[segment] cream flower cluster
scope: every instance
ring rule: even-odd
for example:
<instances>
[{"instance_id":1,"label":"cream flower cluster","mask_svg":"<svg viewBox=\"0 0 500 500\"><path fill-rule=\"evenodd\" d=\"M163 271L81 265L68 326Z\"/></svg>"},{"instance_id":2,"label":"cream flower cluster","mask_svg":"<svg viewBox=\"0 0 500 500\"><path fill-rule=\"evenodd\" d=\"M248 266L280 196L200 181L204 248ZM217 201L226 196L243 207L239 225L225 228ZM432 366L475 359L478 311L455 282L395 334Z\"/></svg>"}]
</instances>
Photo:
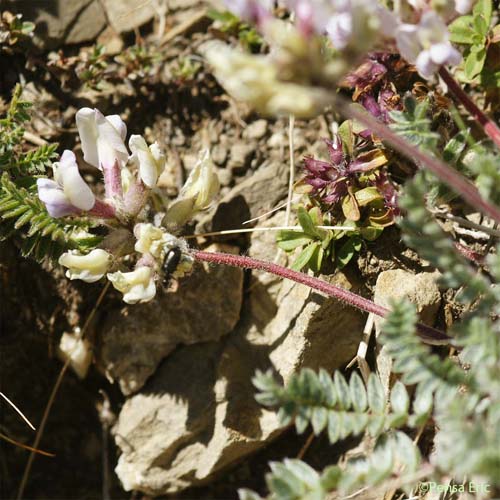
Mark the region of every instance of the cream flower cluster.
<instances>
[{"instance_id":1,"label":"cream flower cluster","mask_svg":"<svg viewBox=\"0 0 500 500\"><path fill-rule=\"evenodd\" d=\"M64 253L59 259L59 264L67 268L66 275L71 280L79 279L89 283L95 282L106 276L115 288L122 293L124 302L131 304L149 302L156 296L156 282L164 278L162 268L163 263L168 252L175 247L181 251L181 258L171 277L180 278L191 271L194 261L193 257L189 254L189 250L185 241L169 233L163 228L155 226L149 223L138 223L134 228L134 234L136 238L134 249L140 257L132 271L117 270L113 272L108 272L120 265L113 254L103 249L95 249L85 255L73 250Z\"/></svg>"},{"instance_id":2,"label":"cream flower cluster","mask_svg":"<svg viewBox=\"0 0 500 500\"><path fill-rule=\"evenodd\" d=\"M118 115L104 116L98 109L82 108L76 113L76 122L81 141L84 160L103 172L105 191L105 200L98 200L80 174L74 153L68 150L64 151L59 161L53 165L53 179L41 178L37 180L38 195L52 217L83 215L109 221L107 226L110 231L101 248L95 248L84 255L76 250L70 250L61 255L58 263L66 268L66 276L72 280L77 279L90 283L98 281L105 276L122 295L124 301L131 304L151 301L156 293L156 282L164 279L163 264L169 251L175 248L180 252L180 258L172 277L179 278L191 270L193 261L186 243L163 228L140 220L151 190L156 187L159 178L165 167L165 157L157 143L149 145L141 135L132 135L129 140L130 155L125 143L127 127ZM177 198L166 211L164 222L170 231L179 230L196 212L207 208L219 189L219 183L208 151L204 151ZM126 270L123 261L125 256L129 256L128 261L136 261L134 270ZM137 176L130 169L131 165L136 167Z\"/></svg>"}]
</instances>

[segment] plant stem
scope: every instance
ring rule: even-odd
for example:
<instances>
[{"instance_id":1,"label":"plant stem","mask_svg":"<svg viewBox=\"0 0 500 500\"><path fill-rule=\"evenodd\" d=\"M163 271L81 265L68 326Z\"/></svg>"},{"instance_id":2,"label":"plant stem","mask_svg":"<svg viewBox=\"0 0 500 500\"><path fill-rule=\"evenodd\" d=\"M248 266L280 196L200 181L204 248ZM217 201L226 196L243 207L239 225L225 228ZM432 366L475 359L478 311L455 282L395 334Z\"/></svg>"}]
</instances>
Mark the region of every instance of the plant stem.
<instances>
[{"instance_id":1,"label":"plant stem","mask_svg":"<svg viewBox=\"0 0 500 500\"><path fill-rule=\"evenodd\" d=\"M439 74L449 89L471 115L483 128L485 134L489 136L500 149L500 128L491 120L483 112L471 99L449 72L446 68L442 67L439 71Z\"/></svg>"},{"instance_id":2,"label":"plant stem","mask_svg":"<svg viewBox=\"0 0 500 500\"><path fill-rule=\"evenodd\" d=\"M191 250L192 256L197 260L217 264L230 265L228 266L262 270L273 274L305 285L337 299L361 310L382 317L386 316L390 310L374 303L374 302L342 288L301 272L295 271L270 262L263 261L244 256L229 254L218 252L206 252L198 250ZM436 345L444 345L449 343L450 339L445 333L424 324L418 322L417 327L418 333L422 340L429 344Z\"/></svg>"},{"instance_id":3,"label":"plant stem","mask_svg":"<svg viewBox=\"0 0 500 500\"><path fill-rule=\"evenodd\" d=\"M483 199L475 186L467 179L444 162L409 143L404 139L396 134L387 126L371 116L366 112L362 111L351 105L350 101L345 99L338 95L335 102L338 109L345 115L361 123L370 129L381 138L386 141L395 149L410 159L421 164L427 168L459 195L473 207L490 216L491 218L500 223L500 208Z\"/></svg>"}]
</instances>

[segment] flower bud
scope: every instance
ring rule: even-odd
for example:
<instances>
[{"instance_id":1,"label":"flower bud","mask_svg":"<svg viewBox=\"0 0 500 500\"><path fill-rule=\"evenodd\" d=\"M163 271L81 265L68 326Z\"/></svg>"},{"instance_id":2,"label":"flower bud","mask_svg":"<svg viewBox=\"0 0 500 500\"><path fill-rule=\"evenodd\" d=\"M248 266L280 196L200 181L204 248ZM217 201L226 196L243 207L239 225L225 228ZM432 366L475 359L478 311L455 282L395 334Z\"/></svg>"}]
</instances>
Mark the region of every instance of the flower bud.
<instances>
[{"instance_id":1,"label":"flower bud","mask_svg":"<svg viewBox=\"0 0 500 500\"><path fill-rule=\"evenodd\" d=\"M79 279L91 283L97 281L104 276L111 264L112 260L111 254L101 249L95 249L85 255L80 254L78 251L74 250L66 252L59 257L59 264L68 268L66 275L70 280Z\"/></svg>"},{"instance_id":2,"label":"flower bud","mask_svg":"<svg viewBox=\"0 0 500 500\"><path fill-rule=\"evenodd\" d=\"M433 74L437 72L442 65L446 64L457 65L461 60L461 54L452 45L449 41L449 33L446 25L439 15L432 11L424 12L418 25L402 24L398 29L395 37L398 48L402 56L409 62L415 65L420 75L425 78L430 78Z\"/></svg>"},{"instance_id":3,"label":"flower bud","mask_svg":"<svg viewBox=\"0 0 500 500\"><path fill-rule=\"evenodd\" d=\"M123 293L123 301L129 304L150 302L154 297L156 293L156 287L154 281L154 277L153 268L146 266L141 266L130 272L125 272L118 271L107 275L109 281L113 284L114 288Z\"/></svg>"},{"instance_id":4,"label":"flower bud","mask_svg":"<svg viewBox=\"0 0 500 500\"><path fill-rule=\"evenodd\" d=\"M178 197L169 208L165 217L164 222L168 225L181 226L186 222L197 212L207 208L219 190L219 181L209 154L208 149L201 153L197 162L184 185Z\"/></svg>"},{"instance_id":5,"label":"flower bud","mask_svg":"<svg viewBox=\"0 0 500 500\"><path fill-rule=\"evenodd\" d=\"M159 146L156 142L148 147L146 142L142 136L138 135L132 135L129 140L129 146L132 153L131 159L138 165L140 178L147 187L154 188L156 185L158 178L163 171L166 163L165 156L160 150Z\"/></svg>"}]
</instances>

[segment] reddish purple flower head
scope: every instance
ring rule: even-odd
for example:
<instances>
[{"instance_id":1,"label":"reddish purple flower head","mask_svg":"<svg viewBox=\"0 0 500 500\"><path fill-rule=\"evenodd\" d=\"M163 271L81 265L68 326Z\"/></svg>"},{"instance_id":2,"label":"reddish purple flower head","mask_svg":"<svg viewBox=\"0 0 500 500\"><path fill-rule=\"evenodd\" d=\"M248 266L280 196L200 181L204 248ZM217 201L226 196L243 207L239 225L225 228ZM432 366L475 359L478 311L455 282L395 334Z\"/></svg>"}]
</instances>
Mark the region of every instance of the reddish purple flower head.
<instances>
[{"instance_id":1,"label":"reddish purple flower head","mask_svg":"<svg viewBox=\"0 0 500 500\"><path fill-rule=\"evenodd\" d=\"M360 154L354 159L343 151L342 142L340 136L336 135L333 141L325 139L330 159L329 161L318 160L311 157L306 157L304 161L306 176L303 181L313 187L313 194L319 196L321 201L326 204L336 204L348 191L349 185L355 183L357 175L361 173L370 171L378 167L385 162L385 156L381 162L381 157L376 150Z\"/></svg>"}]
</instances>

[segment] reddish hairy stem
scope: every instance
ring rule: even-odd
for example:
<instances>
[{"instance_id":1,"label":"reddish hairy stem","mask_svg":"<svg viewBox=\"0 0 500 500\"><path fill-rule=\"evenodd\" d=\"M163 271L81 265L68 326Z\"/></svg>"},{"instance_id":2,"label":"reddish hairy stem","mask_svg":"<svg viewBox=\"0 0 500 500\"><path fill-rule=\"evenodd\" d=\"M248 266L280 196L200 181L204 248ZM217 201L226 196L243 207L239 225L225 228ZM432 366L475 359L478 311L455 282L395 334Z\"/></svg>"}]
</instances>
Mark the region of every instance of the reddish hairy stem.
<instances>
[{"instance_id":1,"label":"reddish hairy stem","mask_svg":"<svg viewBox=\"0 0 500 500\"><path fill-rule=\"evenodd\" d=\"M372 313L378 316L383 317L389 313L389 309L382 307L367 299L342 288L306 274L289 269L270 262L263 261L244 256L215 252L207 252L196 250L192 250L192 255L196 260L219 264L245 268L262 270L273 274L305 285L368 313ZM418 334L425 343L436 345L444 345L449 343L450 339L445 333L424 324L418 322L417 327Z\"/></svg>"},{"instance_id":2,"label":"reddish hairy stem","mask_svg":"<svg viewBox=\"0 0 500 500\"><path fill-rule=\"evenodd\" d=\"M478 209L489 216L496 221L500 223L500 208L484 200L475 186L463 176L445 163L412 145L392 131L389 127L374 118L366 112L360 110L350 105L350 102L338 96L335 103L342 113L363 124L381 138L385 140L395 149L410 159L420 163L425 167L432 172L473 207Z\"/></svg>"},{"instance_id":3,"label":"reddish hairy stem","mask_svg":"<svg viewBox=\"0 0 500 500\"><path fill-rule=\"evenodd\" d=\"M449 72L443 67L439 70L439 74L448 87L449 91L461 102L464 107L483 128L485 134L489 136L500 149L500 128L491 120L483 112L471 99Z\"/></svg>"}]
</instances>

